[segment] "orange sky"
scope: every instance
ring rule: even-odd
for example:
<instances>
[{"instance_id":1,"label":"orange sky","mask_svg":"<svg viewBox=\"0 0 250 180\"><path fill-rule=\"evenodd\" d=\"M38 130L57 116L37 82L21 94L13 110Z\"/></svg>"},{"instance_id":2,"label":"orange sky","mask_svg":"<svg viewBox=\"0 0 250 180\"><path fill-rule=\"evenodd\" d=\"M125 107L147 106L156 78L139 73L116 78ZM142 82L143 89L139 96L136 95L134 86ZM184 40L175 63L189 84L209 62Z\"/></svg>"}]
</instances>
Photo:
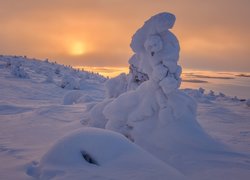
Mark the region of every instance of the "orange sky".
<instances>
[{"instance_id":1,"label":"orange sky","mask_svg":"<svg viewBox=\"0 0 250 180\"><path fill-rule=\"evenodd\" d=\"M127 66L127 62L132 53L129 46L132 34L151 16L160 12L167 11L175 14L177 18L176 24L172 31L177 35L181 45L181 54L180 64L185 68L232 71L243 71L250 72L250 13L249 9L250 5L250 0L212 0L208 1L194 0L93 0L24 0L20 1L12 0L0 0L0 54L21 55L25 55L42 59L47 58L58 62L75 66Z\"/></svg>"}]
</instances>

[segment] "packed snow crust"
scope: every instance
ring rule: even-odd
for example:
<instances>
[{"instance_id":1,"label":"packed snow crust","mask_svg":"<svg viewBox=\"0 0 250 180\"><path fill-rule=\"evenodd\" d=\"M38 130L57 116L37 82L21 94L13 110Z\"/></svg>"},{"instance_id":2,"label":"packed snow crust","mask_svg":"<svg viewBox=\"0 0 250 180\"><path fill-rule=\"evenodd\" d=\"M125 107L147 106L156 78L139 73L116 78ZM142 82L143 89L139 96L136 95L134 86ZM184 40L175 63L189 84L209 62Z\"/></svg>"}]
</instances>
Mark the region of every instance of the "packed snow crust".
<instances>
[{"instance_id":1,"label":"packed snow crust","mask_svg":"<svg viewBox=\"0 0 250 180\"><path fill-rule=\"evenodd\" d=\"M201 88L197 90L189 89L179 90L181 69L178 64L179 50L178 39L168 30L174 27L175 17L169 13L161 13L150 18L135 34L132 39L131 46L135 54L129 59L130 71L128 75L123 74L113 79L108 80L97 74L76 70L47 60L43 61L16 56L0 56L0 155L1 163L0 174L3 179L144 179L167 179L218 180L225 179L234 180L239 179L248 180L250 175L250 145L249 101L244 101L226 96L222 93L208 92Z\"/></svg>"}]
</instances>

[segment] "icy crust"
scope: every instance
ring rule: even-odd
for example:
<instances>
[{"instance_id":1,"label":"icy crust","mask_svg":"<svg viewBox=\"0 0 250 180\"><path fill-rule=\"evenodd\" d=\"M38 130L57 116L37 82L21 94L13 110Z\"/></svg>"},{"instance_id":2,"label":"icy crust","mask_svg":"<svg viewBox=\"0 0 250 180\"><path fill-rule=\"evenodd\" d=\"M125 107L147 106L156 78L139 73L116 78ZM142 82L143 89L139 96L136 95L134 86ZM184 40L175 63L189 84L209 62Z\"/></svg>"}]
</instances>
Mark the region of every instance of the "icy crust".
<instances>
[{"instance_id":1,"label":"icy crust","mask_svg":"<svg viewBox=\"0 0 250 180\"><path fill-rule=\"evenodd\" d=\"M170 166L157 159L136 145L132 143L123 136L117 133L111 131L92 128L84 128L84 129L76 131L64 137L57 142L53 146L42 158L39 164L35 164L29 167L27 173L35 178L44 179L89 179L93 180L112 179L116 179L125 180L129 179L133 180L144 179L142 180L160 179L164 178L174 180L178 180L185 179L182 174Z\"/></svg>"}]
</instances>

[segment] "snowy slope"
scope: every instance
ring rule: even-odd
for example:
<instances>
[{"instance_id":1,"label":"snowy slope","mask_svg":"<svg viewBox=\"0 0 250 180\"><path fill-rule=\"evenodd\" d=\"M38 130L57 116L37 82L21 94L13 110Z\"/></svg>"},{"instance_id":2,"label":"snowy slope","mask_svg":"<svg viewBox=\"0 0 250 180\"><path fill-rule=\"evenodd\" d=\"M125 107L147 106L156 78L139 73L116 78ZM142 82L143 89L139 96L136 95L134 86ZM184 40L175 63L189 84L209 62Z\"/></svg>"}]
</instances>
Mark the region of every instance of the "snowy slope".
<instances>
[{"instance_id":1,"label":"snowy slope","mask_svg":"<svg viewBox=\"0 0 250 180\"><path fill-rule=\"evenodd\" d=\"M2 56L0 59L0 109L0 155L2 164L0 170L1 177L5 179L27 179L28 177L25 173L27 164L35 160L39 160L42 156L56 140L68 132L82 127L80 121L84 115L83 111L85 107L84 102L97 101L103 98L103 84L104 78L100 76L85 72L76 72L76 71L64 66L37 60L28 60L22 57L14 57ZM80 81L81 90L62 89L60 85L65 74L69 74ZM14 64L21 63L23 68L28 74L30 78L21 78L13 75L9 62ZM78 94L82 94L76 98L69 98L73 105L64 105L65 99L70 94ZM53 82L46 82L47 77L46 73L52 74L53 78ZM59 75L54 72L58 67L61 71ZM74 104L73 102L83 102Z\"/></svg>"},{"instance_id":2,"label":"snowy slope","mask_svg":"<svg viewBox=\"0 0 250 180\"><path fill-rule=\"evenodd\" d=\"M30 179L38 177L36 168L41 169L44 164L45 169L51 165L46 158L50 156L53 150L57 152L58 144L68 139L63 136L73 139L65 143L67 148L72 147L78 148L80 144L74 143L75 135L80 140L86 138L86 131L75 131L82 128L87 124L85 116L86 107L93 103L100 102L104 97L104 83L105 79L97 75L85 72L78 72L62 65L35 60L27 60L26 58L18 57L2 56L0 59L0 155L1 163L0 174L2 179ZM211 173L214 174L215 179L248 179L250 175L250 161L249 157L250 147L250 110L246 103L229 97L220 95L204 94L197 90L185 90L185 92L195 99L198 103L198 121L207 133L231 149L231 153L224 156L222 161L219 162L220 152L216 152L218 156L210 157L206 157L216 168L202 171L195 165L197 162L193 161L189 166L187 171L182 171L186 179L211 179ZM48 171L44 171L46 176L52 170L52 176L56 174L59 179L66 179L70 177L76 179L120 179L124 178L135 179L169 179L164 175L169 174L172 179L181 176L177 171L183 170L181 155L172 157L176 161L175 168L171 167L147 152L136 146L126 141L120 136L115 134L110 137L118 145L125 143L127 148L137 150L130 150L126 152L121 152L128 158L111 161L109 166L100 166L97 170L86 164L87 168L83 166L84 171L79 171L79 165L75 170L67 166L62 168L56 165ZM76 89L72 86L68 88L62 88L61 85L65 76L69 76L76 80L75 84L80 86ZM19 68L13 70L9 62L21 67L28 75L27 77L18 77L13 72ZM97 138L89 137L89 139L94 139L96 145L105 140ZM95 130L88 130L87 136L96 136ZM93 158L101 156L103 151L97 151ZM108 132L98 132L103 136L110 136ZM95 148L88 146L90 149L102 149L101 147ZM131 153L137 157L131 160ZM139 167L138 171L134 171L135 167ZM213 164L214 162L218 163L223 162L224 164ZM199 150L196 154L191 156L198 156ZM106 150L112 152L113 148ZM136 159L136 163L132 161ZM148 171L151 173L144 173Z\"/></svg>"},{"instance_id":3,"label":"snowy slope","mask_svg":"<svg viewBox=\"0 0 250 180\"><path fill-rule=\"evenodd\" d=\"M76 179L148 179L166 177L173 179L183 179L183 175L173 168L164 163L130 142L120 135L113 133L90 129L75 132L75 130L83 128L86 104L95 103L103 99L104 95L103 84L105 80L103 77L86 72L78 72L70 68L45 61L31 60L21 57L10 57L2 56L0 60L0 81L1 85L0 102L0 122L1 126L0 137L0 157L2 164L0 170L1 177L5 179L31 179L35 178L48 179L54 178L65 179L71 178ZM101 167L96 167L84 161L81 154L82 147L96 157ZM60 83L64 81L65 73L80 83L79 89L62 88ZM52 161L53 166L51 168L51 156L55 159L65 159L62 161ZM22 74L16 67L16 63L22 70ZM118 151L120 155L116 159L114 156ZM59 66L60 74L55 73ZM13 67L14 65L14 70L18 72L13 74ZM63 147L60 150L60 141ZM48 74L51 76L47 82ZM71 134L63 138L66 134ZM84 164L79 166L79 162ZM73 152L69 155L68 151ZM89 138L89 142L85 141Z\"/></svg>"},{"instance_id":4,"label":"snowy slope","mask_svg":"<svg viewBox=\"0 0 250 180\"><path fill-rule=\"evenodd\" d=\"M198 120L202 127L206 129L206 130L211 136L227 145L231 148L239 152L243 152L248 153L250 152L250 123L249 125L250 119L250 109L249 102L233 97L226 96L223 94L216 94L209 92L204 93L202 89L201 90L185 89L184 91L192 97L195 98L198 103Z\"/></svg>"}]
</instances>

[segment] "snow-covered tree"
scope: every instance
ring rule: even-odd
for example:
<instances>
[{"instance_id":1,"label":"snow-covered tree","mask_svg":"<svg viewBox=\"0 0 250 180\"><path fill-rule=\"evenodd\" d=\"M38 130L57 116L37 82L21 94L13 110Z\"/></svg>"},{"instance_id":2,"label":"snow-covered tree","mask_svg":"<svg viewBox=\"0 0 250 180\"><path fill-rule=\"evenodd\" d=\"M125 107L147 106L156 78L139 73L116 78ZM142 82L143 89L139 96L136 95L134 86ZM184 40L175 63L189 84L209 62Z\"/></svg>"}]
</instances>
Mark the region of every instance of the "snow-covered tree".
<instances>
[{"instance_id":1,"label":"snow-covered tree","mask_svg":"<svg viewBox=\"0 0 250 180\"><path fill-rule=\"evenodd\" d=\"M12 64L11 67L11 74L15 76L15 77L22 78L29 78L29 75L28 74L21 65L22 64Z\"/></svg>"},{"instance_id":2,"label":"snow-covered tree","mask_svg":"<svg viewBox=\"0 0 250 180\"><path fill-rule=\"evenodd\" d=\"M50 70L46 72L45 75L46 77L45 82L51 83L54 82L53 76L53 72L52 74L51 70Z\"/></svg>"},{"instance_id":3,"label":"snow-covered tree","mask_svg":"<svg viewBox=\"0 0 250 180\"><path fill-rule=\"evenodd\" d=\"M62 79L61 85L60 85L62 88L76 90L80 89L80 86L78 80L73 77L70 75L65 75Z\"/></svg>"},{"instance_id":4,"label":"snow-covered tree","mask_svg":"<svg viewBox=\"0 0 250 180\"><path fill-rule=\"evenodd\" d=\"M55 70L55 74L60 74L60 67L57 67Z\"/></svg>"},{"instance_id":5,"label":"snow-covered tree","mask_svg":"<svg viewBox=\"0 0 250 180\"><path fill-rule=\"evenodd\" d=\"M118 132L122 134L132 141L141 146L164 161L171 161L167 152L181 154L182 149L188 149L192 152L197 146L211 150L220 147L214 140L204 133L196 119L196 104L193 99L178 89L181 83L181 76L182 68L178 65L179 53L180 49L178 40L170 30L173 26L175 22L175 16L170 13L161 13L152 17L134 34L130 45L134 53L135 53L129 61L130 65L130 72L128 80L127 91L114 98L110 95L103 101L90 108L89 113L90 119L89 126L101 127ZM110 85L108 89L116 88L117 83Z\"/></svg>"}]
</instances>

